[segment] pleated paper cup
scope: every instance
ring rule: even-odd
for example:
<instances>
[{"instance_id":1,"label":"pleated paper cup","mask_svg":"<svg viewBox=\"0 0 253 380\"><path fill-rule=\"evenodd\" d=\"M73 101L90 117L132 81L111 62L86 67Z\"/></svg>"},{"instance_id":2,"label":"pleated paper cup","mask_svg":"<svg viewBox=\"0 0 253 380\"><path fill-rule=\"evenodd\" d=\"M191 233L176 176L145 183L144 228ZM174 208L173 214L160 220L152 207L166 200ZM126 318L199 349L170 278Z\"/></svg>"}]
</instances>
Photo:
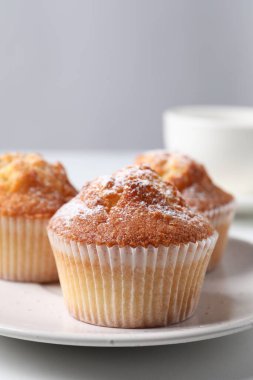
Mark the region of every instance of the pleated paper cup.
<instances>
[{"instance_id":1,"label":"pleated paper cup","mask_svg":"<svg viewBox=\"0 0 253 380\"><path fill-rule=\"evenodd\" d=\"M49 237L56 261L61 285L66 305L71 315L79 320L89 323L102 326L126 328L138 328L164 326L182 321L193 314L198 303L201 289L207 266L217 238L217 233L206 239L199 242L166 247L161 245L157 248L150 246L146 248L140 247L134 248L128 247L88 245L73 241L68 241L49 230Z\"/></svg>"},{"instance_id":2,"label":"pleated paper cup","mask_svg":"<svg viewBox=\"0 0 253 380\"><path fill-rule=\"evenodd\" d=\"M231 202L224 206L218 207L212 210L204 212L203 214L210 222L216 230L218 232L219 236L215 247L212 256L211 256L207 270L209 272L216 268L222 260L225 250L227 244L229 229L233 220L235 212L236 206L236 202Z\"/></svg>"},{"instance_id":3,"label":"pleated paper cup","mask_svg":"<svg viewBox=\"0 0 253 380\"><path fill-rule=\"evenodd\" d=\"M0 278L7 280L27 282L52 282L58 280L58 274L53 254L49 242L46 230L48 219L33 219L22 217L14 217L0 216Z\"/></svg>"}]
</instances>

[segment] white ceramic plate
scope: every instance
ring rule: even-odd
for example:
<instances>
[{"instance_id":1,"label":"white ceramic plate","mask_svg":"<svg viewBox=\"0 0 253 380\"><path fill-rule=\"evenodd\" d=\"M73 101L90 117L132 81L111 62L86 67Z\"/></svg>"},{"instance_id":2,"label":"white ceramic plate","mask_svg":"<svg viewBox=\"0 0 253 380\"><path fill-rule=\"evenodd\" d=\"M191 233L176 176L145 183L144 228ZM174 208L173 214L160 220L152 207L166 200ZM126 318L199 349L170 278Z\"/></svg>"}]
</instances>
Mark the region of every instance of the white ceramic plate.
<instances>
[{"instance_id":1,"label":"white ceramic plate","mask_svg":"<svg viewBox=\"0 0 253 380\"><path fill-rule=\"evenodd\" d=\"M0 281L0 335L35 341L61 344L91 346L144 346L180 343L208 339L230 334L249 328L253 326L253 244L235 239L230 239L226 257L222 265L214 272L207 275L198 310L193 317L183 323L169 327L164 328L127 330L98 327L79 322L69 316L64 306L59 285L37 285Z\"/></svg>"}]
</instances>

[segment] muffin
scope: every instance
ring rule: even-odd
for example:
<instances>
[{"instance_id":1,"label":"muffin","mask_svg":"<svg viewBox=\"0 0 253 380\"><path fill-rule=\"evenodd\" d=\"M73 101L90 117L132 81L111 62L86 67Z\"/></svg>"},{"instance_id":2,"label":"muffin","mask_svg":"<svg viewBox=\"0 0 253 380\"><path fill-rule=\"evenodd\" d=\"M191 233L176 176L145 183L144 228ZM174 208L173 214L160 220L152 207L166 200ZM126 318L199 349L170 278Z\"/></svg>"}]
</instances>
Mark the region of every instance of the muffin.
<instances>
[{"instance_id":1,"label":"muffin","mask_svg":"<svg viewBox=\"0 0 253 380\"><path fill-rule=\"evenodd\" d=\"M215 185L212 181L203 165L198 163L189 157L184 155L162 151L150 151L137 157L136 162L138 164L144 163L149 164L151 168L157 172L164 180L174 184L182 194L188 206L192 208L195 212L199 212L206 216L220 235L208 266L208 272L216 267L222 259L225 249L227 241L229 228L233 219L235 208L235 201L233 196Z\"/></svg>"},{"instance_id":2,"label":"muffin","mask_svg":"<svg viewBox=\"0 0 253 380\"><path fill-rule=\"evenodd\" d=\"M218 235L206 219L190 210L174 186L163 181L156 173L146 166L130 166L119 171L110 177L101 177L85 184L80 193L68 203L58 210L48 224L48 234L55 257L64 298L70 314L79 320L89 323L102 326L128 328L138 328L163 326L182 321L192 315L197 306L206 269Z\"/></svg>"},{"instance_id":3,"label":"muffin","mask_svg":"<svg viewBox=\"0 0 253 380\"><path fill-rule=\"evenodd\" d=\"M0 156L0 278L8 280L31 282L47 282L56 281L58 278L57 270L51 248L48 240L46 227L50 218L59 207L76 195L76 191L69 181L63 166L59 163L51 164L45 161L40 155L36 154L9 153Z\"/></svg>"}]
</instances>

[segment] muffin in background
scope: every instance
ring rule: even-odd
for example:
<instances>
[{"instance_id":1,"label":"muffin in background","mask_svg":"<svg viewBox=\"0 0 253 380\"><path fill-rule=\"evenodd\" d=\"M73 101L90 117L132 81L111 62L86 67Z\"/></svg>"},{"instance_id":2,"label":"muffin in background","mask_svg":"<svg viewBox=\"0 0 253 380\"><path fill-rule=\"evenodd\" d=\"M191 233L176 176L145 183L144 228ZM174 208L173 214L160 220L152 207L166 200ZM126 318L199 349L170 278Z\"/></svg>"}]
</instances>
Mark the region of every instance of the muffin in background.
<instances>
[{"instance_id":1,"label":"muffin in background","mask_svg":"<svg viewBox=\"0 0 253 380\"><path fill-rule=\"evenodd\" d=\"M187 204L190 207L196 212L200 212L207 217L219 234L218 240L208 266L208 271L212 270L221 262L226 245L228 236L228 232L234 216L235 208L235 201L233 196L217 186L213 183L206 170L203 165L199 164L188 156L176 153L171 153L164 151L150 151L139 155L136 159L136 164L147 164L161 176L163 180L174 184L181 193Z\"/></svg>"},{"instance_id":2,"label":"muffin in background","mask_svg":"<svg viewBox=\"0 0 253 380\"><path fill-rule=\"evenodd\" d=\"M192 315L197 306L207 266L218 235L206 219L187 208L184 201L174 186L166 183L147 166L129 166L108 177L101 177L85 184L80 193L57 211L50 221L48 227L48 233L55 257L64 298L70 314L81 321L102 326L128 328L139 328L163 326L182 321Z\"/></svg>"},{"instance_id":3,"label":"muffin in background","mask_svg":"<svg viewBox=\"0 0 253 380\"><path fill-rule=\"evenodd\" d=\"M39 154L27 153L8 153L0 156L0 278L8 280L31 282L50 282L58 280L57 270L51 248L48 240L46 226L51 216L55 213L57 209L76 195L76 191L69 181L63 166L59 163L51 164L45 161Z\"/></svg>"}]
</instances>

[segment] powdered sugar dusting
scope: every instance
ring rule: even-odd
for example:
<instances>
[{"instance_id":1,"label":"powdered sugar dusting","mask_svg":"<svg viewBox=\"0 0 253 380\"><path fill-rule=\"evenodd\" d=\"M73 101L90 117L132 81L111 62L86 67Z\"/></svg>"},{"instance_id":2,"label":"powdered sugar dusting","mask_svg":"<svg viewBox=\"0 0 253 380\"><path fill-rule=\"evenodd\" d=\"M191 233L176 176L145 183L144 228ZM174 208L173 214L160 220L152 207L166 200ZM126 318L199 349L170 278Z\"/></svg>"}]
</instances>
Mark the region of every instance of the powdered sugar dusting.
<instances>
[{"instance_id":1,"label":"powdered sugar dusting","mask_svg":"<svg viewBox=\"0 0 253 380\"><path fill-rule=\"evenodd\" d=\"M99 205L97 205L93 208L89 208L86 204L76 197L69 202L64 205L57 211L55 215L56 217L60 217L64 221L65 225L70 225L74 218L77 217L81 219L84 219L88 217L99 213L104 210L103 206Z\"/></svg>"},{"instance_id":2,"label":"powdered sugar dusting","mask_svg":"<svg viewBox=\"0 0 253 380\"><path fill-rule=\"evenodd\" d=\"M161 180L159 176L148 167L143 166L130 166L118 171L114 176L104 176L96 179L83 188L79 195L61 208L56 215L66 222L64 224L69 224L76 217L83 219L101 214L108 214L116 207L123 207L125 214L133 211L127 208L127 204L135 201L135 207L143 210L144 208L151 213L155 212L173 218L179 218L183 220L189 219L191 213L188 209L184 207L184 202L175 187ZM123 206L121 206L120 200L123 200Z\"/></svg>"},{"instance_id":3,"label":"powdered sugar dusting","mask_svg":"<svg viewBox=\"0 0 253 380\"><path fill-rule=\"evenodd\" d=\"M72 200L58 211L51 221L49 226L60 234L79 241L84 241L90 244L105 244L122 246L127 245L133 246L164 245L188 242L190 235L193 242L212 233L212 228L206 221L186 207L185 203L180 194L173 185L165 182L153 171L148 166L130 166L119 171L110 177L101 177L85 184L80 193Z\"/></svg>"}]
</instances>

